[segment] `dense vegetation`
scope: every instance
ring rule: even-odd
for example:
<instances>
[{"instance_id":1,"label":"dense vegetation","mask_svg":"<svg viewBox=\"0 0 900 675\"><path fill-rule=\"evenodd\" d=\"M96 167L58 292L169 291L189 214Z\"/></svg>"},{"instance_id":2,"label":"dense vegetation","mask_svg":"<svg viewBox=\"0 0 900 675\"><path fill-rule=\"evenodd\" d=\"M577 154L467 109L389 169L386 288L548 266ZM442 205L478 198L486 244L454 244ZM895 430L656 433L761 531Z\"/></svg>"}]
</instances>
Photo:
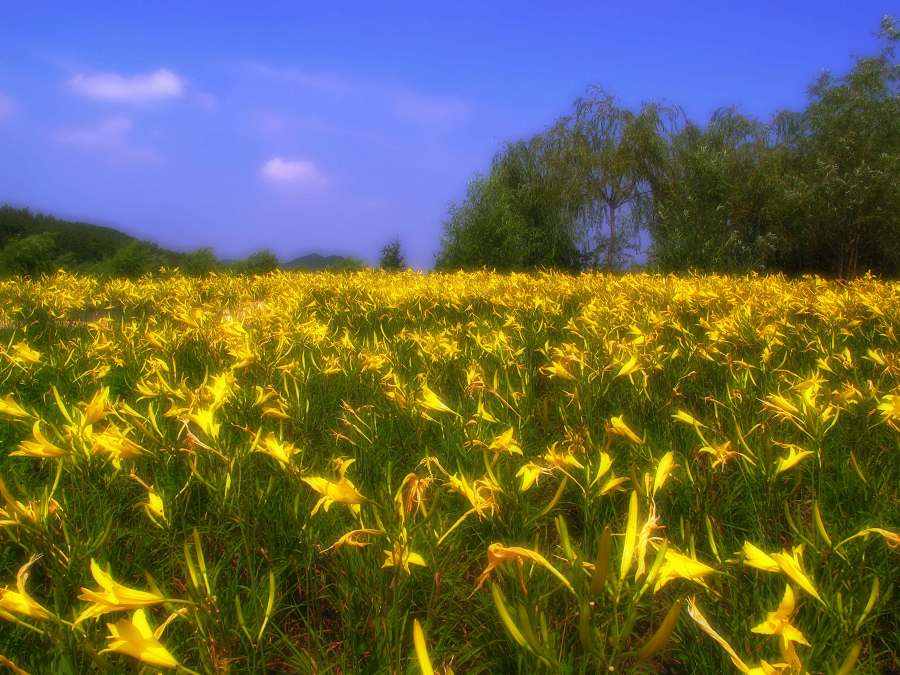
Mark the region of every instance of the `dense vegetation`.
<instances>
[{"instance_id":1,"label":"dense vegetation","mask_svg":"<svg viewBox=\"0 0 900 675\"><path fill-rule=\"evenodd\" d=\"M813 272L830 276L854 277L868 270L893 277L900 273L900 70L894 49L900 35L892 18L882 22L883 49L877 55L858 59L851 71L842 77L824 74L812 85L805 110L780 112L767 122L751 119L728 107L715 113L705 126L690 120L679 109L658 103L645 104L637 111L621 107L612 95L597 87L575 102L573 111L531 139L509 143L496 156L487 175L472 180L465 199L451 208L436 265L443 269L488 267L503 270L545 267L564 269L618 269L637 260L662 270Z\"/></svg>"},{"instance_id":2,"label":"dense vegetation","mask_svg":"<svg viewBox=\"0 0 900 675\"><path fill-rule=\"evenodd\" d=\"M374 273L159 276L135 282L65 274L0 282L0 660L39 673L136 672L141 665L182 672L411 672L508 673L667 672L771 675L892 673L900 669L900 596L897 591L900 544L900 285L863 278L845 283L765 277Z\"/></svg>"},{"instance_id":3,"label":"dense vegetation","mask_svg":"<svg viewBox=\"0 0 900 675\"><path fill-rule=\"evenodd\" d=\"M345 256L311 254L293 259L281 264L275 254L266 250L256 251L243 260L220 261L209 247L185 253L168 250L153 243L139 240L112 228L71 221L6 205L0 207L0 275L24 275L33 277L61 270L74 271L109 276L132 278L159 272L161 268L177 268L189 276L204 276L216 271L260 274L279 269L313 271L344 271L361 269L365 266L361 260Z\"/></svg>"}]
</instances>

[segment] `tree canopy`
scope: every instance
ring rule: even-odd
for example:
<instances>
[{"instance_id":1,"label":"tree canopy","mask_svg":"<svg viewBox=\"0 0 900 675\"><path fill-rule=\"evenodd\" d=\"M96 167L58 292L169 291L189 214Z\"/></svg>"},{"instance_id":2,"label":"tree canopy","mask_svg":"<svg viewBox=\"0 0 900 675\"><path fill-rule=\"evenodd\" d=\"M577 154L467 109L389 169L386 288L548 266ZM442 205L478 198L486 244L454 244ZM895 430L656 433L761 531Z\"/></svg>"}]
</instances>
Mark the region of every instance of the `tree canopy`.
<instances>
[{"instance_id":1,"label":"tree canopy","mask_svg":"<svg viewBox=\"0 0 900 675\"><path fill-rule=\"evenodd\" d=\"M548 267L567 270L588 268L619 269L640 261L660 270L811 272L849 278L868 270L895 277L900 271L900 72L894 48L900 36L892 17L882 21L883 48L877 55L858 58L846 75L823 74L809 89L807 106L802 111L779 111L768 121L751 119L730 106L716 111L704 126L688 118L680 109L652 102L630 110L601 88L593 87L573 104L572 111L529 139L507 143L495 157L487 174L475 177L462 201L451 206L436 261L438 268L491 268L502 270Z\"/></svg>"}]
</instances>

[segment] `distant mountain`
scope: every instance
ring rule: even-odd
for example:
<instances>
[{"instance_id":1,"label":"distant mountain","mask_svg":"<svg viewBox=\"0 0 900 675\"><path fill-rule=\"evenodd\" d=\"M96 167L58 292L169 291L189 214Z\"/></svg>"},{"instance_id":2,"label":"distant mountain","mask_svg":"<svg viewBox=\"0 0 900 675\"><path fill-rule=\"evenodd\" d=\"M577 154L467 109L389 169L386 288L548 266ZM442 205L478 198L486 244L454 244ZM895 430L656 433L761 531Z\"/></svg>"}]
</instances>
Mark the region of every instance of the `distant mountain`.
<instances>
[{"instance_id":1,"label":"distant mountain","mask_svg":"<svg viewBox=\"0 0 900 675\"><path fill-rule=\"evenodd\" d=\"M283 269L290 270L311 271L342 270L360 268L365 265L361 260L351 257L336 255L328 255L324 256L317 253L313 253L295 258L281 265Z\"/></svg>"}]
</instances>

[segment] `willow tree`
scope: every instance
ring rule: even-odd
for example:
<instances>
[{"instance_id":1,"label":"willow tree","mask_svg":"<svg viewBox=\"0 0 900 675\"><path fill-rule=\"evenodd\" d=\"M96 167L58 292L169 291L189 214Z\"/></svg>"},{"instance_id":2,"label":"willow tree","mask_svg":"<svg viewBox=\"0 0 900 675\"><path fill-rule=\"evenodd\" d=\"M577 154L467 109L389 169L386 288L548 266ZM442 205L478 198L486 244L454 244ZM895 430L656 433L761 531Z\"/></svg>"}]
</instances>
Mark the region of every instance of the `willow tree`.
<instances>
[{"instance_id":1,"label":"willow tree","mask_svg":"<svg viewBox=\"0 0 900 675\"><path fill-rule=\"evenodd\" d=\"M548 133L548 142L556 151L557 165L564 178L571 204L577 205L574 214L587 255L594 264L614 269L620 266L625 251L635 243L652 205L650 176L663 156L666 143L659 130L673 112L654 104L644 105L636 112L619 105L615 98L599 87L591 87L586 96L576 100L573 113L560 119Z\"/></svg>"}]
</instances>

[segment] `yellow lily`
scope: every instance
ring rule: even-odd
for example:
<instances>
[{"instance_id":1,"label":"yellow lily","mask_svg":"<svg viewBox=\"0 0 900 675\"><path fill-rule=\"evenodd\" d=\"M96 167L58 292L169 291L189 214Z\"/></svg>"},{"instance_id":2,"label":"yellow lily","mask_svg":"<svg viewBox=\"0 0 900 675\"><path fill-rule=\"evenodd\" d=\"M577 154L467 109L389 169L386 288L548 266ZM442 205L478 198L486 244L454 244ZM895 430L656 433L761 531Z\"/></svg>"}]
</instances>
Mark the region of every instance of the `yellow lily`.
<instances>
[{"instance_id":1,"label":"yellow lily","mask_svg":"<svg viewBox=\"0 0 900 675\"><path fill-rule=\"evenodd\" d=\"M640 444L644 442L625 422L622 414L611 418L606 426L607 432L626 438L636 444Z\"/></svg>"},{"instance_id":2,"label":"yellow lily","mask_svg":"<svg viewBox=\"0 0 900 675\"><path fill-rule=\"evenodd\" d=\"M164 668L175 668L179 663L172 654L158 641L165 624L154 631L149 625L144 609L137 609L130 619L121 619L114 624L106 624L110 633L107 637L109 646L99 653L115 652L127 655L149 665Z\"/></svg>"},{"instance_id":3,"label":"yellow lily","mask_svg":"<svg viewBox=\"0 0 900 675\"><path fill-rule=\"evenodd\" d=\"M0 415L4 415L15 419L26 418L32 416L14 400L11 395L8 395L1 399L0 400Z\"/></svg>"},{"instance_id":4,"label":"yellow lily","mask_svg":"<svg viewBox=\"0 0 900 675\"><path fill-rule=\"evenodd\" d=\"M438 396L427 384L423 384L419 401L420 405L427 410L435 412L449 413L457 416L459 415L443 402Z\"/></svg>"},{"instance_id":5,"label":"yellow lily","mask_svg":"<svg viewBox=\"0 0 900 675\"><path fill-rule=\"evenodd\" d=\"M654 589L655 593L673 579L683 578L704 585L703 578L711 574L715 573L715 569L693 558L667 547L663 563L660 568Z\"/></svg>"},{"instance_id":6,"label":"yellow lily","mask_svg":"<svg viewBox=\"0 0 900 675\"><path fill-rule=\"evenodd\" d=\"M8 618L11 613L35 619L45 619L51 616L50 612L30 596L25 587L29 574L29 569L39 557L34 555L27 563L21 566L17 574L15 591L6 587L0 588L0 618Z\"/></svg>"},{"instance_id":7,"label":"yellow lily","mask_svg":"<svg viewBox=\"0 0 900 675\"><path fill-rule=\"evenodd\" d=\"M41 458L58 458L63 456L67 453L61 448L49 441L40 429L40 420L34 421L33 430L34 440L25 440L20 443L17 450L10 453L11 456L25 456Z\"/></svg>"},{"instance_id":8,"label":"yellow lily","mask_svg":"<svg viewBox=\"0 0 900 675\"><path fill-rule=\"evenodd\" d=\"M786 585L784 595L776 611L767 613L766 620L752 628L751 631L758 634L779 636L785 643L797 643L809 646L808 642L800 630L793 626L790 622L795 610L796 604L794 593L790 585Z\"/></svg>"},{"instance_id":9,"label":"yellow lily","mask_svg":"<svg viewBox=\"0 0 900 675\"><path fill-rule=\"evenodd\" d=\"M812 581L802 569L803 544L793 548L791 553L784 552L768 554L746 541L742 549L745 557L744 564L768 572L781 572L812 596L824 604Z\"/></svg>"},{"instance_id":10,"label":"yellow lily","mask_svg":"<svg viewBox=\"0 0 900 675\"><path fill-rule=\"evenodd\" d=\"M500 453L505 452L511 454L515 454L522 455L522 450L515 441L514 436L514 431L511 426L508 430L493 440L487 449Z\"/></svg>"},{"instance_id":11,"label":"yellow lily","mask_svg":"<svg viewBox=\"0 0 900 675\"><path fill-rule=\"evenodd\" d=\"M384 550L385 558L382 568L399 567L403 569L407 575L411 574L409 565L427 567L427 562L421 555L410 550L407 541L407 534L404 528L401 533L399 540L395 541L392 550Z\"/></svg>"},{"instance_id":12,"label":"yellow lily","mask_svg":"<svg viewBox=\"0 0 900 675\"><path fill-rule=\"evenodd\" d=\"M662 488L669 476L676 466L674 460L674 451L668 451L659 461L655 474L651 495L655 496L658 491Z\"/></svg>"},{"instance_id":13,"label":"yellow lily","mask_svg":"<svg viewBox=\"0 0 900 675\"><path fill-rule=\"evenodd\" d=\"M494 543L489 546L487 551L488 563L486 567L479 576L477 581L476 590L480 589L493 571L499 566L505 562L515 561L519 569L521 578L521 570L525 560L529 560L543 567L563 583L571 592L576 593L569 581L548 561L541 554L529 549L515 546L507 547L499 543Z\"/></svg>"},{"instance_id":14,"label":"yellow lily","mask_svg":"<svg viewBox=\"0 0 900 675\"><path fill-rule=\"evenodd\" d=\"M292 457L300 450L291 443L279 440L276 435L270 432L266 437L262 444L257 444L254 450L267 455L276 460L283 469L291 464Z\"/></svg>"},{"instance_id":15,"label":"yellow lily","mask_svg":"<svg viewBox=\"0 0 900 675\"><path fill-rule=\"evenodd\" d=\"M77 624L87 619L97 617L110 612L149 606L164 602L165 598L157 593L142 591L130 588L118 583L92 559L90 565L92 576L101 589L93 590L82 587L82 592L78 598L92 603L78 617L75 622Z\"/></svg>"},{"instance_id":16,"label":"yellow lily","mask_svg":"<svg viewBox=\"0 0 900 675\"><path fill-rule=\"evenodd\" d=\"M315 515L321 507L327 512L332 504L336 502L348 505L354 513L359 513L359 505L365 501L365 497L358 492L352 482L344 476L347 469L355 460L342 460L339 464L339 480L334 482L319 476L302 477L302 480L321 496L311 511L311 515Z\"/></svg>"},{"instance_id":17,"label":"yellow lily","mask_svg":"<svg viewBox=\"0 0 900 675\"><path fill-rule=\"evenodd\" d=\"M793 444L785 444L788 450L788 455L778 460L776 468L776 475L781 473L790 469L806 458L815 454L811 451L805 450Z\"/></svg>"}]
</instances>

